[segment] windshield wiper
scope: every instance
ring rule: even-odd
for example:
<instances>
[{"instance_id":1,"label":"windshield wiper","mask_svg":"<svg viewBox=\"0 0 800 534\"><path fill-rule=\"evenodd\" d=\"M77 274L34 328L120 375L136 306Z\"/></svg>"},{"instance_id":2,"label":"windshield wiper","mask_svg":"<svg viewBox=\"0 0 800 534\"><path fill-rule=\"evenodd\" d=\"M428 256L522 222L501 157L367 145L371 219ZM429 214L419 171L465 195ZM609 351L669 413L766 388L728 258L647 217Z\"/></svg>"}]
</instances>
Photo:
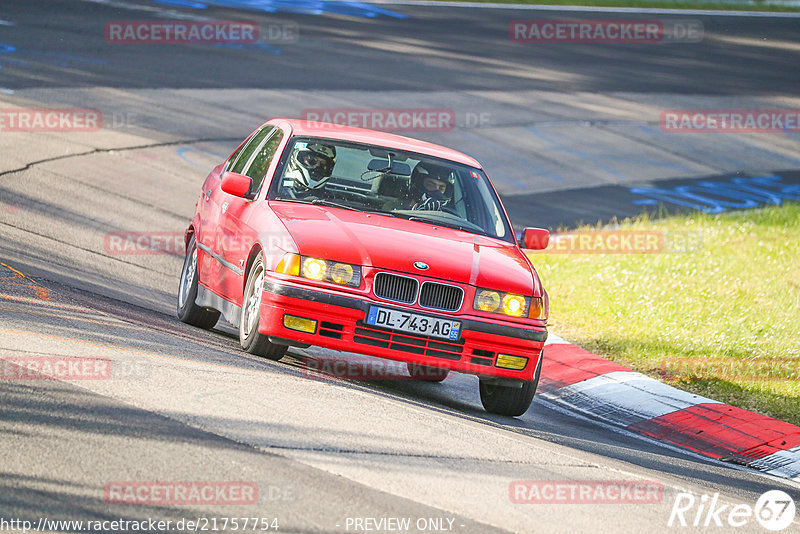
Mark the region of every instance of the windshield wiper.
<instances>
[{"instance_id":1,"label":"windshield wiper","mask_svg":"<svg viewBox=\"0 0 800 534\"><path fill-rule=\"evenodd\" d=\"M334 207L344 209L361 212L362 210L351 206L334 202L329 200L323 199L316 199L310 202L310 203L314 205L322 205L330 207Z\"/></svg>"},{"instance_id":2,"label":"windshield wiper","mask_svg":"<svg viewBox=\"0 0 800 534\"><path fill-rule=\"evenodd\" d=\"M490 235L475 225L465 226L452 222L444 222L428 218L415 216L411 216L407 219L413 221L423 222L437 226L441 226L486 236Z\"/></svg>"},{"instance_id":3,"label":"windshield wiper","mask_svg":"<svg viewBox=\"0 0 800 534\"><path fill-rule=\"evenodd\" d=\"M300 203L315 205L321 205L362 212L357 208L350 206L333 202L328 200L322 199L317 199L309 200L303 199L283 198L279 198L275 200L277 200Z\"/></svg>"}]
</instances>

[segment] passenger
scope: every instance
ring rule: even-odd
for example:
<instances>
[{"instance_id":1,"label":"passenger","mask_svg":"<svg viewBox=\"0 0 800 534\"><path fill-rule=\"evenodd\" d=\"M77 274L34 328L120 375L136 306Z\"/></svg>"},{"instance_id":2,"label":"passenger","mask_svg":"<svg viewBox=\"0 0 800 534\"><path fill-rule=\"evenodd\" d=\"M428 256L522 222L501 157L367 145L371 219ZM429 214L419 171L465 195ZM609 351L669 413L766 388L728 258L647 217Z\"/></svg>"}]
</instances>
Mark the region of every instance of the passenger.
<instances>
[{"instance_id":1,"label":"passenger","mask_svg":"<svg viewBox=\"0 0 800 534\"><path fill-rule=\"evenodd\" d=\"M413 203L411 210L420 210L441 211L452 201L454 179L452 173L448 168L426 162L422 162L416 165L411 177L411 185Z\"/></svg>"}]
</instances>

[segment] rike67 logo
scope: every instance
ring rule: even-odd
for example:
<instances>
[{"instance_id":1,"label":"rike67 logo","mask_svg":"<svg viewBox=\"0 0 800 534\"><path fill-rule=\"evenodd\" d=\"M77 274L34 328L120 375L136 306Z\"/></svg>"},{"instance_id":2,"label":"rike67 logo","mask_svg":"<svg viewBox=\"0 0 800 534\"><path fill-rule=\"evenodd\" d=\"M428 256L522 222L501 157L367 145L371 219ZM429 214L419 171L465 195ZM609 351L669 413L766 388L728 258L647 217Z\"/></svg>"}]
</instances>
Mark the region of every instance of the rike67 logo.
<instances>
[{"instance_id":1,"label":"rike67 logo","mask_svg":"<svg viewBox=\"0 0 800 534\"><path fill-rule=\"evenodd\" d=\"M780 490L770 490L760 496L754 507L747 504L733 504L720 502L719 494L715 493L711 496L704 494L698 498L694 494L682 492L677 494L668 522L668 527L715 527L738 528L751 524L754 518L762 527L770 531L781 531L792 525L796 512L796 506L791 496Z\"/></svg>"}]
</instances>

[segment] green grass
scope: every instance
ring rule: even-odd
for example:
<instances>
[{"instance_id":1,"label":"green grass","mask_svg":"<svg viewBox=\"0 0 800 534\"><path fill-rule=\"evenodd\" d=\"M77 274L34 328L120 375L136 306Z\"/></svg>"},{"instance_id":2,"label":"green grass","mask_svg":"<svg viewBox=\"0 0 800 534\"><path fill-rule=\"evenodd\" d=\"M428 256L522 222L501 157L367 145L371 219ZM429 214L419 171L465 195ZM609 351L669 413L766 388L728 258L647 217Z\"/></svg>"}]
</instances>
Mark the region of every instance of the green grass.
<instances>
[{"instance_id":1,"label":"green grass","mask_svg":"<svg viewBox=\"0 0 800 534\"><path fill-rule=\"evenodd\" d=\"M530 0L472 0L484 3L504 3L538 5L558 5L581 6L615 7L691 9L710 10L763 11L788 12L795 12L800 11L800 7L788 6L768 5L764 3L748 4L739 3L705 2L701 1L695 2L678 0L674 1L662 0ZM457 0L437 0L443 2Z\"/></svg>"},{"instance_id":2,"label":"green grass","mask_svg":"<svg viewBox=\"0 0 800 534\"><path fill-rule=\"evenodd\" d=\"M643 254L530 253L532 259L550 296L550 330L586 349L688 391L800 425L800 203L786 203L781 206L712 215L696 214L651 221L645 216L621 223L618 229L658 231L665 237L665 248L662 252ZM592 232L598 228L583 227L582 231Z\"/></svg>"}]
</instances>

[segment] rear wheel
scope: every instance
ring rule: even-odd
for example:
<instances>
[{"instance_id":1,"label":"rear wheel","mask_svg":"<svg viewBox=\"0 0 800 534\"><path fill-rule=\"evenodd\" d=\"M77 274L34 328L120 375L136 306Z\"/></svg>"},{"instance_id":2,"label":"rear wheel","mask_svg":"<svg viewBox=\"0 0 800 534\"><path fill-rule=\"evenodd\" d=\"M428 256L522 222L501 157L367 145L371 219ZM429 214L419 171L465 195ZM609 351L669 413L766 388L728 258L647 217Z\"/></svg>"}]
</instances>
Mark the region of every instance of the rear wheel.
<instances>
[{"instance_id":1,"label":"rear wheel","mask_svg":"<svg viewBox=\"0 0 800 534\"><path fill-rule=\"evenodd\" d=\"M433 382L440 382L446 379L449 375L450 370L442 368L432 367L417 364L407 363L408 371L412 378L417 380Z\"/></svg>"},{"instance_id":2,"label":"rear wheel","mask_svg":"<svg viewBox=\"0 0 800 534\"><path fill-rule=\"evenodd\" d=\"M288 347L284 345L278 345L270 342L267 336L259 333L259 318L264 278L264 266L261 254L259 254L252 265L248 275L244 290L239 328L240 345L246 352L257 355L276 361L282 358Z\"/></svg>"},{"instance_id":3,"label":"rear wheel","mask_svg":"<svg viewBox=\"0 0 800 534\"><path fill-rule=\"evenodd\" d=\"M491 413L508 416L519 416L524 414L530 406L534 397L538 384L544 355L541 355L532 381L523 383L521 387L499 385L487 380L481 380L479 385L481 402L486 410Z\"/></svg>"},{"instance_id":4,"label":"rear wheel","mask_svg":"<svg viewBox=\"0 0 800 534\"><path fill-rule=\"evenodd\" d=\"M178 293L177 314L181 321L194 326L206 329L212 328L217 322L220 315L219 311L206 309L196 305L195 301L197 296L198 288L197 255L197 250L195 237L193 234L187 247L187 251L181 274Z\"/></svg>"}]
</instances>

